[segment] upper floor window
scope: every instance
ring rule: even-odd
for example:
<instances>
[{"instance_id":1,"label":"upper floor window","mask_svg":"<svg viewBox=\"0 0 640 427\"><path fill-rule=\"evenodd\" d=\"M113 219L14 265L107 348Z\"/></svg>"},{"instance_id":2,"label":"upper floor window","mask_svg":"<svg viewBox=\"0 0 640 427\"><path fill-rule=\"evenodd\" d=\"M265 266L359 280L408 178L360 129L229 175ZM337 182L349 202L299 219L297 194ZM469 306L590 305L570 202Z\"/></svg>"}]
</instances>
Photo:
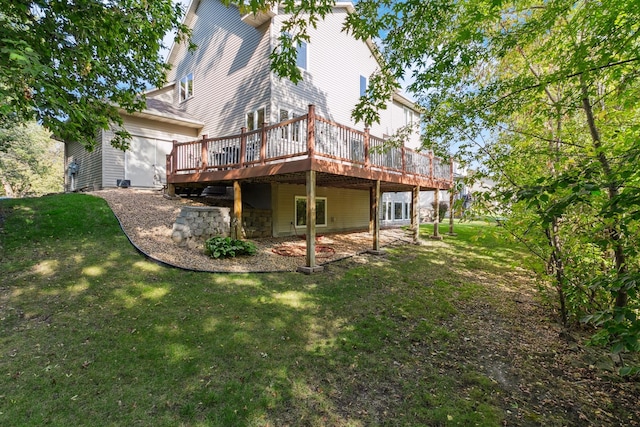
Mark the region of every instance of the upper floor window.
<instances>
[{"instance_id":1,"label":"upper floor window","mask_svg":"<svg viewBox=\"0 0 640 427\"><path fill-rule=\"evenodd\" d=\"M180 79L179 88L179 97L180 103L192 97L193 95L193 74L189 72L189 74Z\"/></svg>"},{"instance_id":2,"label":"upper floor window","mask_svg":"<svg viewBox=\"0 0 640 427\"><path fill-rule=\"evenodd\" d=\"M298 40L295 48L296 50L296 66L303 70L308 71L309 59L309 47L307 42L303 40ZM288 32L283 32L281 37L287 40L292 45L294 41L292 35Z\"/></svg>"},{"instance_id":3,"label":"upper floor window","mask_svg":"<svg viewBox=\"0 0 640 427\"><path fill-rule=\"evenodd\" d=\"M414 113L410 108L406 107L404 107L404 125L410 125L414 123Z\"/></svg>"},{"instance_id":4,"label":"upper floor window","mask_svg":"<svg viewBox=\"0 0 640 427\"><path fill-rule=\"evenodd\" d=\"M367 95L368 83L367 79L366 77L361 75L360 78L360 97L364 97Z\"/></svg>"},{"instance_id":5,"label":"upper floor window","mask_svg":"<svg viewBox=\"0 0 640 427\"><path fill-rule=\"evenodd\" d=\"M300 41L297 46L296 51L297 55L296 60L296 66L304 70L308 70L308 44L304 41Z\"/></svg>"}]
</instances>

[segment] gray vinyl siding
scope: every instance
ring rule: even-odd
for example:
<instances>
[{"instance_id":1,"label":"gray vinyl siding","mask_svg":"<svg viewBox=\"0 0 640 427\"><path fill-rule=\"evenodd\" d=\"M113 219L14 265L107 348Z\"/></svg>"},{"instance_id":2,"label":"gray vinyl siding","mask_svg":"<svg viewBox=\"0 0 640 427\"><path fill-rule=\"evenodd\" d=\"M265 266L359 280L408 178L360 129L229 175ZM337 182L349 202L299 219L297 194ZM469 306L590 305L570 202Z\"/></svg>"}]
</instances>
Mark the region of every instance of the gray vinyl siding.
<instances>
[{"instance_id":1,"label":"gray vinyl siding","mask_svg":"<svg viewBox=\"0 0 640 427\"><path fill-rule=\"evenodd\" d=\"M111 141L115 135L111 129L107 131L103 131L102 152L103 171L102 178L102 188L111 188L116 187L118 179L125 179L124 166L124 153L123 151L112 146Z\"/></svg>"},{"instance_id":2,"label":"gray vinyl siding","mask_svg":"<svg viewBox=\"0 0 640 427\"><path fill-rule=\"evenodd\" d=\"M380 133L372 133L377 136L392 136L400 128L405 126L405 119L404 112L405 106L394 100L387 103L387 109L381 112L381 121L380 125L375 126L375 131ZM420 133L417 131L411 135L408 141L405 141L405 146L413 149L417 149L421 146ZM420 121L419 113L414 111L414 120Z\"/></svg>"},{"instance_id":3,"label":"gray vinyl siding","mask_svg":"<svg viewBox=\"0 0 640 427\"><path fill-rule=\"evenodd\" d=\"M192 22L193 42L199 46L195 52L187 52L185 45L177 46L173 59L173 68L168 77L176 82L174 93L174 105L205 123L202 133L211 136L218 136L238 133L245 124L245 116L248 111L264 107L268 118L270 113L269 108L270 91L269 80L269 22L257 29L241 21L238 9L233 5L227 8L218 1L212 0L202 0L196 10ZM188 73L193 73L193 97L183 102L178 99L179 80Z\"/></svg>"},{"instance_id":4,"label":"gray vinyl siding","mask_svg":"<svg viewBox=\"0 0 640 427\"><path fill-rule=\"evenodd\" d=\"M342 31L343 24L348 12L345 7L338 7L310 32L311 41L308 45L308 70L303 72L303 81L295 85L287 79L282 79L270 71L269 54L277 45L282 23L288 16L279 14L257 29L243 22L236 6L225 7L217 0L201 0L196 6L188 24L193 28L193 42L199 47L193 52L188 52L185 44L176 45L169 59L173 66L168 75L168 81L176 81L172 96L166 92L156 94L163 99L171 99L175 106L206 124L200 133L213 137L237 133L245 124L246 113L264 107L268 123L279 122L279 110L284 109L297 115L306 113L310 104L314 104L319 115L361 130L365 124L353 122L351 114L360 97L360 75L368 78L380 67L369 45ZM401 105L389 101L388 111L381 111L381 123L371 125L371 133L376 136L392 135L401 124ZM193 73L193 97L183 102L179 100L180 78Z\"/></svg>"},{"instance_id":5,"label":"gray vinyl siding","mask_svg":"<svg viewBox=\"0 0 640 427\"><path fill-rule=\"evenodd\" d=\"M70 191L82 189L87 189L92 190L102 188L102 137L99 133L96 137L96 145L92 152L87 151L82 143L74 142L67 142L65 149L65 191ZM75 162L79 166L78 171L74 178L73 187L68 172L68 166L71 162Z\"/></svg>"},{"instance_id":6,"label":"gray vinyl siding","mask_svg":"<svg viewBox=\"0 0 640 427\"><path fill-rule=\"evenodd\" d=\"M310 29L311 40L308 46L308 71L303 71L303 81L296 85L288 80L273 76L273 104L279 108L286 106L292 109L306 111L308 103L316 105L316 113L339 123L360 129L364 129L364 124L356 124L351 118L351 112L359 100L360 92L360 76L369 77L379 66L367 44L357 40L341 30L348 11L343 8L334 8L334 13L327 16L324 21L319 22L316 29ZM277 41L282 23L287 16L278 15L274 18L273 45L277 47Z\"/></svg>"},{"instance_id":7,"label":"gray vinyl siding","mask_svg":"<svg viewBox=\"0 0 640 427\"><path fill-rule=\"evenodd\" d=\"M198 133L197 129L187 127L169 123L146 119L141 117L129 116L123 116L125 128L133 135L148 138L162 139L170 141L174 140L179 141L190 141L198 137Z\"/></svg>"}]
</instances>

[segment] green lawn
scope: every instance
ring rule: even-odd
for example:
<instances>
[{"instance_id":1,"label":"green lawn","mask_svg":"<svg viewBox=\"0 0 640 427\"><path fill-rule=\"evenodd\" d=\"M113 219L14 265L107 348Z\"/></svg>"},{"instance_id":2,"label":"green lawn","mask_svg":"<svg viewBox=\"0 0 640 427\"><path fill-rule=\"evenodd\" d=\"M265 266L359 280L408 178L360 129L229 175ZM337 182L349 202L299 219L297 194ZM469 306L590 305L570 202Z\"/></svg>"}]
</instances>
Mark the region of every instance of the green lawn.
<instances>
[{"instance_id":1,"label":"green lawn","mask_svg":"<svg viewBox=\"0 0 640 427\"><path fill-rule=\"evenodd\" d=\"M488 224L456 225L457 236L438 242L425 239L431 229L424 227L425 245L392 248L384 257L359 257L329 265L323 274L219 274L195 273L167 268L144 259L130 245L104 201L88 195L72 194L0 202L0 371L0 425L284 426L467 425L537 424L562 425L577 423L580 414L562 411L562 396L556 397L557 405L545 405L540 396L522 395L522 384L529 382L527 368L536 376L546 352L564 350L564 344L548 344L554 347L520 349L508 340L520 333L520 341L535 340L541 330L557 332L556 322L537 305L529 275L522 267L528 258L518 247L500 240L501 229ZM590 420L624 420L637 414L615 401L605 412L615 418L595 413L602 405L580 406ZM568 385L573 379L549 373L548 390ZM527 299L527 311L523 317L514 295ZM521 360L518 372L508 366ZM566 401L578 399L571 393Z\"/></svg>"}]
</instances>

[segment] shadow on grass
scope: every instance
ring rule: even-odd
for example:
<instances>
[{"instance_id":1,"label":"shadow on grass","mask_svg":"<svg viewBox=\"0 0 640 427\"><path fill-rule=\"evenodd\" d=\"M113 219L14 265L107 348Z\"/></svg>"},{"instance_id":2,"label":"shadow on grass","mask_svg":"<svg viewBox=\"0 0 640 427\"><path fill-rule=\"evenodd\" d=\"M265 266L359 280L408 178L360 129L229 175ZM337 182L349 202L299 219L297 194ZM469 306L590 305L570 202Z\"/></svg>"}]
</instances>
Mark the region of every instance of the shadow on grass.
<instances>
[{"instance_id":1,"label":"shadow on grass","mask_svg":"<svg viewBox=\"0 0 640 427\"><path fill-rule=\"evenodd\" d=\"M498 424L502 416L495 399L498 386L470 367L446 365L446 353L452 341L461 339L449 321L458 312L452 302L477 295L478 287L468 285L470 278L447 267L453 262L481 269L484 257L494 266L477 273L502 277L509 271L510 249L486 251L468 243L464 236L456 243L392 249L386 257L361 257L329 265L323 275L307 276L294 273L254 275L218 275L186 272L162 267L142 259L128 243L102 199L74 194L4 202L5 223L1 238L0 316L2 323L0 367L5 374L0 381L0 418L21 425L71 425L88 419L92 425L333 425Z\"/></svg>"}]
</instances>

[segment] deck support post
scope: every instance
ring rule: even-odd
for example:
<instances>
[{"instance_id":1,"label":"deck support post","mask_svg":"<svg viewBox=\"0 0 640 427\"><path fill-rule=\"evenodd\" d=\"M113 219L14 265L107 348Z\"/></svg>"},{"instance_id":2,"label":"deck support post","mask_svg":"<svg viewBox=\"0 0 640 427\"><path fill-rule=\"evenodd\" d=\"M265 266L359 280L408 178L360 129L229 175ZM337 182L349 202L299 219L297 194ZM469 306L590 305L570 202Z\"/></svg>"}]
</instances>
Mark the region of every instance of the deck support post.
<instances>
[{"instance_id":1,"label":"deck support post","mask_svg":"<svg viewBox=\"0 0 640 427\"><path fill-rule=\"evenodd\" d=\"M307 274L322 271L324 267L316 265L315 253L316 233L316 171L312 170L308 170L306 173L306 253L306 266L298 268L298 271Z\"/></svg>"},{"instance_id":2,"label":"deck support post","mask_svg":"<svg viewBox=\"0 0 640 427\"><path fill-rule=\"evenodd\" d=\"M364 149L364 160L365 168L369 168L370 166L370 131L369 127L365 127L364 132L364 137L363 141Z\"/></svg>"},{"instance_id":3,"label":"deck support post","mask_svg":"<svg viewBox=\"0 0 640 427\"><path fill-rule=\"evenodd\" d=\"M369 233L373 233L375 228L376 214L376 195L375 184L370 187L369 202L370 200L370 208L369 229Z\"/></svg>"},{"instance_id":4,"label":"deck support post","mask_svg":"<svg viewBox=\"0 0 640 427\"><path fill-rule=\"evenodd\" d=\"M246 140L247 140L246 136L246 132L247 128L245 127L241 127L240 147L239 162L239 167L243 169L246 157Z\"/></svg>"},{"instance_id":5,"label":"deck support post","mask_svg":"<svg viewBox=\"0 0 640 427\"><path fill-rule=\"evenodd\" d=\"M175 188L175 184L169 183L167 185L167 195L170 197L175 197L176 195Z\"/></svg>"},{"instance_id":6,"label":"deck support post","mask_svg":"<svg viewBox=\"0 0 640 427\"><path fill-rule=\"evenodd\" d=\"M450 177L451 185L449 203L449 230L448 235L453 236L458 235L454 231L454 201L456 190L456 186L454 180L454 161L452 157L450 160Z\"/></svg>"},{"instance_id":7,"label":"deck support post","mask_svg":"<svg viewBox=\"0 0 640 427\"><path fill-rule=\"evenodd\" d=\"M417 186L412 189L412 211L411 224L413 231L413 239L415 244L419 244L419 231L420 223L419 204L420 186Z\"/></svg>"},{"instance_id":8,"label":"deck support post","mask_svg":"<svg viewBox=\"0 0 640 427\"><path fill-rule=\"evenodd\" d=\"M439 204L440 188L435 188L434 191L434 209L433 230L433 234L430 238L437 240L442 240L443 238L439 233Z\"/></svg>"},{"instance_id":9,"label":"deck support post","mask_svg":"<svg viewBox=\"0 0 640 427\"><path fill-rule=\"evenodd\" d=\"M208 136L207 134L203 134L202 136L201 149L201 161L200 159L201 170L205 173L208 167L208 144L207 140Z\"/></svg>"},{"instance_id":10,"label":"deck support post","mask_svg":"<svg viewBox=\"0 0 640 427\"><path fill-rule=\"evenodd\" d=\"M406 173L406 155L404 143L401 148L401 166L403 174L404 176Z\"/></svg>"},{"instance_id":11,"label":"deck support post","mask_svg":"<svg viewBox=\"0 0 640 427\"><path fill-rule=\"evenodd\" d=\"M242 201L241 186L239 181L235 180L233 183L234 195L233 216L232 220L231 233L233 239L242 239Z\"/></svg>"},{"instance_id":12,"label":"deck support post","mask_svg":"<svg viewBox=\"0 0 640 427\"><path fill-rule=\"evenodd\" d=\"M308 157L312 159L315 155L315 107L312 103L308 106L307 123L307 145Z\"/></svg>"},{"instance_id":13,"label":"deck support post","mask_svg":"<svg viewBox=\"0 0 640 427\"><path fill-rule=\"evenodd\" d=\"M261 164L265 164L266 160L267 150L267 135L266 128L268 124L268 123L264 122L262 125L261 131L260 136L261 134L260 156L260 160Z\"/></svg>"},{"instance_id":14,"label":"deck support post","mask_svg":"<svg viewBox=\"0 0 640 427\"><path fill-rule=\"evenodd\" d=\"M454 197L455 195L454 188L452 188L450 193L449 204L449 231L447 234L451 236L455 236L457 235L454 231L454 208L453 210L454 202Z\"/></svg>"},{"instance_id":15,"label":"deck support post","mask_svg":"<svg viewBox=\"0 0 640 427\"><path fill-rule=\"evenodd\" d=\"M384 252L380 250L380 200L381 196L380 187L380 180L376 180L374 184L371 189L371 212L370 217L374 220L372 221L373 229L372 231L373 239L372 249L371 249L366 252L376 255L380 255L384 253Z\"/></svg>"}]
</instances>

